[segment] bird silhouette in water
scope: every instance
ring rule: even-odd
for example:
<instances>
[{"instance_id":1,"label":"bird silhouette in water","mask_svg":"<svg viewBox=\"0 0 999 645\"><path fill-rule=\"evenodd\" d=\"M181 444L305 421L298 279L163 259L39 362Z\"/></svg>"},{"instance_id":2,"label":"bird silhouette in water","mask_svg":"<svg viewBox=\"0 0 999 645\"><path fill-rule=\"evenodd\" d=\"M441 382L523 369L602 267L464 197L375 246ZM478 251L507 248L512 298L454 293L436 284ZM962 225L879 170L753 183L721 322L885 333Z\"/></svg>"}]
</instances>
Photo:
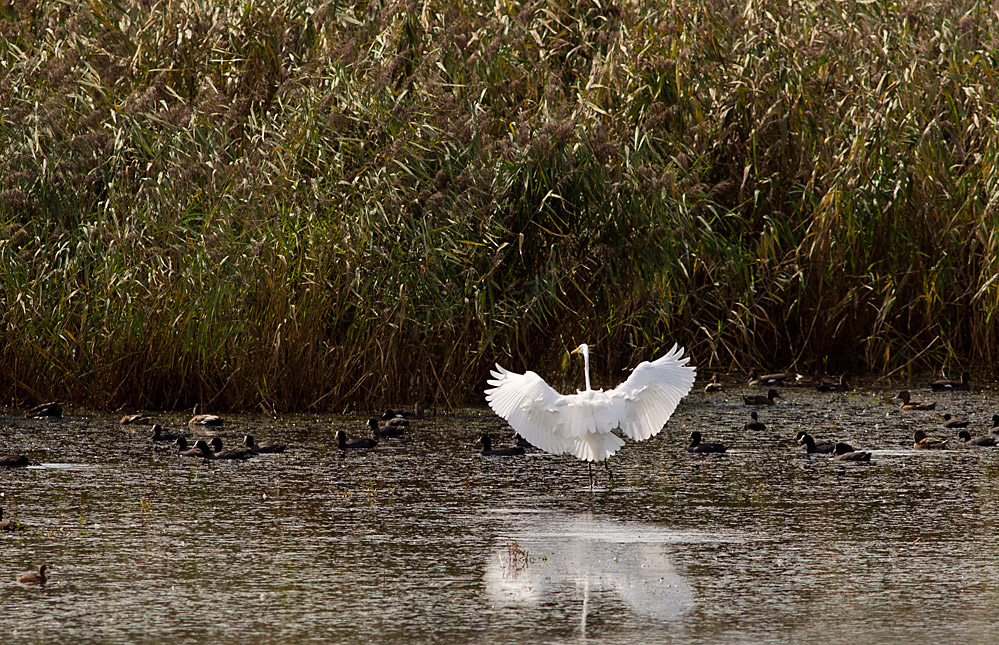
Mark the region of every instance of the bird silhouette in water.
<instances>
[{"instance_id":1,"label":"bird silhouette in water","mask_svg":"<svg viewBox=\"0 0 999 645\"><path fill-rule=\"evenodd\" d=\"M902 402L899 407L902 411L919 410L933 410L936 406L936 402L929 402L913 401L909 392L903 389L894 399L899 400Z\"/></svg>"},{"instance_id":2,"label":"bird silhouette in water","mask_svg":"<svg viewBox=\"0 0 999 645\"><path fill-rule=\"evenodd\" d=\"M244 436L243 442L243 446L255 453L263 454L266 453L280 453L284 452L286 448L286 444L279 443L268 441L260 443L255 442L254 437L248 434Z\"/></svg>"},{"instance_id":3,"label":"bird silhouette in water","mask_svg":"<svg viewBox=\"0 0 999 645\"><path fill-rule=\"evenodd\" d=\"M970 372L964 371L961 375L960 380L956 381L944 379L937 380L930 383L931 390L938 391L966 390L970 389Z\"/></svg>"},{"instance_id":4,"label":"bird silhouette in water","mask_svg":"<svg viewBox=\"0 0 999 645\"><path fill-rule=\"evenodd\" d=\"M995 437L990 435L975 437L972 436L968 430L961 430L958 435L959 439L967 446L988 447L995 446L997 442Z\"/></svg>"},{"instance_id":5,"label":"bird silhouette in water","mask_svg":"<svg viewBox=\"0 0 999 645\"><path fill-rule=\"evenodd\" d=\"M701 432L694 430L689 435L689 442L687 446L687 451L694 453L722 453L726 452L727 448L723 443L710 443L701 441Z\"/></svg>"},{"instance_id":6,"label":"bird silhouette in water","mask_svg":"<svg viewBox=\"0 0 999 645\"><path fill-rule=\"evenodd\" d=\"M758 414L755 410L750 413L751 420L744 424L743 429L744 431L759 432L766 430L766 426L763 422L759 421Z\"/></svg>"},{"instance_id":7,"label":"bird silhouette in water","mask_svg":"<svg viewBox=\"0 0 999 645\"><path fill-rule=\"evenodd\" d=\"M947 440L943 440L926 435L924 431L920 430L916 430L913 434L913 448L918 450L925 449L942 449L946 448Z\"/></svg>"},{"instance_id":8,"label":"bird silhouette in water","mask_svg":"<svg viewBox=\"0 0 999 645\"><path fill-rule=\"evenodd\" d=\"M774 405L777 398L783 398L776 389L770 389L766 396L760 395L744 395L743 397L745 405Z\"/></svg>"},{"instance_id":9,"label":"bird silhouette in water","mask_svg":"<svg viewBox=\"0 0 999 645\"><path fill-rule=\"evenodd\" d=\"M386 425L380 427L377 419L372 418L367 421L367 427L371 430L372 436L379 439L384 438L398 438L403 436L407 426L397 425Z\"/></svg>"},{"instance_id":10,"label":"bird silhouette in water","mask_svg":"<svg viewBox=\"0 0 999 645\"><path fill-rule=\"evenodd\" d=\"M493 449L491 439L488 435L482 434L476 442L482 445L482 450L481 454L485 456L516 456L525 454L525 448L521 446L514 446L510 447Z\"/></svg>"},{"instance_id":11,"label":"bird silhouette in water","mask_svg":"<svg viewBox=\"0 0 999 645\"><path fill-rule=\"evenodd\" d=\"M871 453L863 451L856 451L848 444L840 442L835 445L832 458L836 461L858 463L869 463L871 460Z\"/></svg>"},{"instance_id":12,"label":"bird silhouette in water","mask_svg":"<svg viewBox=\"0 0 999 645\"><path fill-rule=\"evenodd\" d=\"M342 430L338 430L335 434L335 438L339 450L343 451L350 450L366 450L374 448L378 444L378 440L374 438L361 438L348 442L346 433Z\"/></svg>"}]
</instances>

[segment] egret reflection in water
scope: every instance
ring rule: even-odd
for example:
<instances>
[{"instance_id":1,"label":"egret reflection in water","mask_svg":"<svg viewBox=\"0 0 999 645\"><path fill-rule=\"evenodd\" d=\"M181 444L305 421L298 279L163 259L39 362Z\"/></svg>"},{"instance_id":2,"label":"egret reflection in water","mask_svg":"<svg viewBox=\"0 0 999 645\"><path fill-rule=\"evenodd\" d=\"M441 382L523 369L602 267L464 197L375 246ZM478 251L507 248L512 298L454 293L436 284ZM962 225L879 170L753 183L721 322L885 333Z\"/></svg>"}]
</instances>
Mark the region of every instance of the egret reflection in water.
<instances>
[{"instance_id":1,"label":"egret reflection in water","mask_svg":"<svg viewBox=\"0 0 999 645\"><path fill-rule=\"evenodd\" d=\"M666 554L664 544L700 540L692 534L670 531L654 525L597 518L589 514L565 515L550 513L509 513L509 532L498 539L484 575L487 593L492 601L500 604L533 606L551 601L551 595L575 594L581 603L581 629L585 637L587 613L599 610L599 605L593 607L593 598L614 596L637 616L658 621L669 621L681 618L694 607L694 595L691 586L673 566Z\"/></svg>"}]
</instances>

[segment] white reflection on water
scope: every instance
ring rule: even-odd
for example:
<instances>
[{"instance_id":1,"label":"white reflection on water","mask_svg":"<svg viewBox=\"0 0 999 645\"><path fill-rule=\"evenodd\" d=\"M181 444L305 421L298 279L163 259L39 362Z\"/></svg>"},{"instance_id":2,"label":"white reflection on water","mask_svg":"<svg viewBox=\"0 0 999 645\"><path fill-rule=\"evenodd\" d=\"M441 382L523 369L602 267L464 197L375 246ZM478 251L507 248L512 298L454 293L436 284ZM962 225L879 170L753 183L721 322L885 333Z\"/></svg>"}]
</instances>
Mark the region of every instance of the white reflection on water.
<instances>
[{"instance_id":1,"label":"white reflection on water","mask_svg":"<svg viewBox=\"0 0 999 645\"><path fill-rule=\"evenodd\" d=\"M657 621L671 621L682 617L694 607L693 588L673 566L666 554L665 544L703 540L699 535L668 530L652 524L596 518L590 514L524 513L498 511L506 515L509 528L505 535L499 537L484 574L487 593L491 601L506 605L537 606L568 594L581 602L581 628L584 635L592 595L614 594L636 615Z\"/></svg>"}]
</instances>

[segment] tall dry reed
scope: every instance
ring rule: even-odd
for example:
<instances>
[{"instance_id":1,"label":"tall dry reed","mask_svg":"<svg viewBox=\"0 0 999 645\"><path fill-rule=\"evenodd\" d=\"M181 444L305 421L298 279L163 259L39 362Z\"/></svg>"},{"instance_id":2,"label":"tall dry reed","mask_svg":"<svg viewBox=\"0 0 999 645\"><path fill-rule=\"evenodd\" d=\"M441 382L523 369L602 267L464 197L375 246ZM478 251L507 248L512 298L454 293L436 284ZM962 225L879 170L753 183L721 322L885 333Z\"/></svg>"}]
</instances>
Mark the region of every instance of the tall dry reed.
<instances>
[{"instance_id":1,"label":"tall dry reed","mask_svg":"<svg viewBox=\"0 0 999 645\"><path fill-rule=\"evenodd\" d=\"M997 9L979 0L910 3L674 1L668 5L630 2L362 2L246 1L42 2L0 2L0 374L0 400L59 396L94 405L188 406L201 399L216 408L335 409L430 396L447 405L478 400L487 368L494 361L571 377L563 350L585 340L595 345L596 369L606 383L677 339L704 369L739 369L757 363L809 371L957 370L959 364L996 365L999 292L999 150Z\"/></svg>"}]
</instances>

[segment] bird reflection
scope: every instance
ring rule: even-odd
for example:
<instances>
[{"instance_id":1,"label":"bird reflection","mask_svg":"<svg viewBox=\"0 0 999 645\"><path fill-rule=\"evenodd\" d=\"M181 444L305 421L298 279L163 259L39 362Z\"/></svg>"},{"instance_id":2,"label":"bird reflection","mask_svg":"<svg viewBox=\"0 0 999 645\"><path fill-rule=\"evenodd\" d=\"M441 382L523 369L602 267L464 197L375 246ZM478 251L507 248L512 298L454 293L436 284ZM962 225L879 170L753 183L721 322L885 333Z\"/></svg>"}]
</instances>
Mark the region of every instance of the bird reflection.
<instances>
[{"instance_id":1,"label":"bird reflection","mask_svg":"<svg viewBox=\"0 0 999 645\"><path fill-rule=\"evenodd\" d=\"M681 618L694 607L693 589L667 558L665 544L691 541L691 535L665 529L656 525L597 518L589 514L569 515L542 513L532 514L514 513L505 519L510 531L499 539L484 573L487 594L494 602L524 606L542 606L568 594L581 602L581 635L585 638L587 616L592 611L600 611L599 599L615 595L636 615L661 621Z\"/></svg>"}]
</instances>

